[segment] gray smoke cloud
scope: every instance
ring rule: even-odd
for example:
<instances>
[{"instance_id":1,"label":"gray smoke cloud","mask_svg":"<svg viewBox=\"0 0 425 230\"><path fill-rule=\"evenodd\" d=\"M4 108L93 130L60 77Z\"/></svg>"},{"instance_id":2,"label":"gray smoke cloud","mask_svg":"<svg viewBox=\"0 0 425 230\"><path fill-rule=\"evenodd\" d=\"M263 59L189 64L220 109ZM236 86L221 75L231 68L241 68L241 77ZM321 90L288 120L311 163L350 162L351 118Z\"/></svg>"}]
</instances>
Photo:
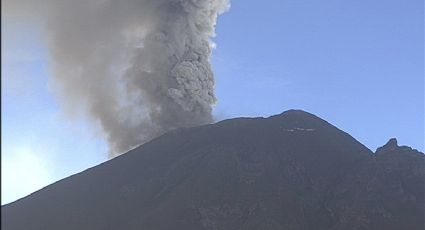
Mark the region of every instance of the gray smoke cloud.
<instances>
[{"instance_id":1,"label":"gray smoke cloud","mask_svg":"<svg viewBox=\"0 0 425 230\"><path fill-rule=\"evenodd\" d=\"M210 123L212 119L212 107L216 100L214 93L214 77L210 62L213 45L210 39L215 36L215 26L218 16L229 8L229 0L5 0L2 5L11 14L20 14L27 18L37 19L46 25L46 35L51 58L52 77L50 81L53 90L64 104L65 110L70 113L84 109L90 117L100 125L109 143L111 157L124 152L172 129Z\"/></svg>"}]
</instances>

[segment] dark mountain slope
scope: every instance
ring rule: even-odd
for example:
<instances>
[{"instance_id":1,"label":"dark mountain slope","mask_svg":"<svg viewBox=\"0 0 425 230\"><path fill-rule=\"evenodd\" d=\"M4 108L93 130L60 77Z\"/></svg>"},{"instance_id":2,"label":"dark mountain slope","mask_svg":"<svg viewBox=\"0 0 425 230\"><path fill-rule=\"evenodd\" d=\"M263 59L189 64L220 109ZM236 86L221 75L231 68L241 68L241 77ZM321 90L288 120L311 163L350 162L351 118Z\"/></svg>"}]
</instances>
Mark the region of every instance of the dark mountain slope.
<instances>
[{"instance_id":1,"label":"dark mountain slope","mask_svg":"<svg viewBox=\"0 0 425 230\"><path fill-rule=\"evenodd\" d=\"M424 202L425 190L424 180L425 180L424 154L405 146L398 146L396 139L391 139L386 145L378 149L371 160L365 164L336 190L336 197L333 206L339 215L338 220L339 220L334 229L384 229L388 230L392 229L396 230L401 229L425 229L425 202Z\"/></svg>"},{"instance_id":2,"label":"dark mountain slope","mask_svg":"<svg viewBox=\"0 0 425 230\"><path fill-rule=\"evenodd\" d=\"M410 229L423 229L423 203L424 173L423 154L410 151L401 151L398 147L391 150L395 154L390 154L384 149L375 154L347 134L314 115L299 110L292 110L269 118L238 118L200 127L173 131L110 161L60 181L18 201L2 207L2 227L7 230L40 230L61 229L98 230L103 229L195 230L208 229L221 230L328 229L389 229L393 226L406 226ZM403 183L403 193L399 192L398 182Z\"/></svg>"}]
</instances>

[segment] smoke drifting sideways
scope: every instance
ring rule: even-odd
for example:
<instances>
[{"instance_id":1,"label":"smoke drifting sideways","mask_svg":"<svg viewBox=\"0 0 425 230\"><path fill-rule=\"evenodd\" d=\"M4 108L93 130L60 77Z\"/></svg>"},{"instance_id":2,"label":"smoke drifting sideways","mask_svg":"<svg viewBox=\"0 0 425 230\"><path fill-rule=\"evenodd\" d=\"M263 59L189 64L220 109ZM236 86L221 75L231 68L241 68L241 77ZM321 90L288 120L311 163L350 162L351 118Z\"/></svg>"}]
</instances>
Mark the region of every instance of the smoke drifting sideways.
<instances>
[{"instance_id":1,"label":"smoke drifting sideways","mask_svg":"<svg viewBox=\"0 0 425 230\"><path fill-rule=\"evenodd\" d=\"M17 16L24 20L36 21L43 24L50 54L51 78L48 83L63 105L65 113L73 113L77 111L84 111L94 123L101 126L110 147L110 157L116 156L151 139L176 128L195 126L212 122L212 107L216 101L214 93L214 78L210 62L210 56L214 45L210 39L215 36L215 27L218 15L229 9L229 0L3 0L3 16Z\"/></svg>"}]
</instances>

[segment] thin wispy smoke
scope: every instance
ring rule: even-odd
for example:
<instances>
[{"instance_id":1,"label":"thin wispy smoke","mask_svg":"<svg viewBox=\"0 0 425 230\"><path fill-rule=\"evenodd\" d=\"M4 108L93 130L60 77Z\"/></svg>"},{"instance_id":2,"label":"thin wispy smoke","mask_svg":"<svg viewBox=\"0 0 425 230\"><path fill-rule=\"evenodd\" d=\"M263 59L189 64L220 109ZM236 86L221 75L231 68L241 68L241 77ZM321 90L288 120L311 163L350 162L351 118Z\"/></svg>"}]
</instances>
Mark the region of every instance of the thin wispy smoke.
<instances>
[{"instance_id":1,"label":"thin wispy smoke","mask_svg":"<svg viewBox=\"0 0 425 230\"><path fill-rule=\"evenodd\" d=\"M51 85L63 104L66 111L70 112L82 109L101 126L109 143L111 156L116 155L145 142L163 133L176 128L193 126L212 122L212 107L216 100L214 93L214 78L210 63L210 57L213 45L210 39L215 36L214 30L218 15L229 8L229 0L5 0L4 5L11 15L19 12L29 18L36 18L45 23L52 70Z\"/></svg>"}]
</instances>

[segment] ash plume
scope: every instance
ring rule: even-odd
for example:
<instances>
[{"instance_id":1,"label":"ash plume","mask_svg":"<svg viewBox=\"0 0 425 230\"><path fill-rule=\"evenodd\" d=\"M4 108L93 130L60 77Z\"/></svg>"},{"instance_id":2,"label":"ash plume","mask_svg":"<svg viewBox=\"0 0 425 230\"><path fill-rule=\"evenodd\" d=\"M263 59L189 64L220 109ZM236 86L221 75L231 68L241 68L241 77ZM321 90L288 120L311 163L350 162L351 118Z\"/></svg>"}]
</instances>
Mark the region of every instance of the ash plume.
<instances>
[{"instance_id":1,"label":"ash plume","mask_svg":"<svg viewBox=\"0 0 425 230\"><path fill-rule=\"evenodd\" d=\"M229 8L229 0L6 0L3 5L10 14L21 14L27 19L36 18L45 25L50 57L51 74L50 85L63 104L66 112L84 111L92 119L100 125L109 143L111 157L117 155L168 131L177 128L194 126L212 122L212 107L216 100L214 93L214 77L209 60L213 46L210 40L213 36L218 15Z\"/></svg>"}]
</instances>

